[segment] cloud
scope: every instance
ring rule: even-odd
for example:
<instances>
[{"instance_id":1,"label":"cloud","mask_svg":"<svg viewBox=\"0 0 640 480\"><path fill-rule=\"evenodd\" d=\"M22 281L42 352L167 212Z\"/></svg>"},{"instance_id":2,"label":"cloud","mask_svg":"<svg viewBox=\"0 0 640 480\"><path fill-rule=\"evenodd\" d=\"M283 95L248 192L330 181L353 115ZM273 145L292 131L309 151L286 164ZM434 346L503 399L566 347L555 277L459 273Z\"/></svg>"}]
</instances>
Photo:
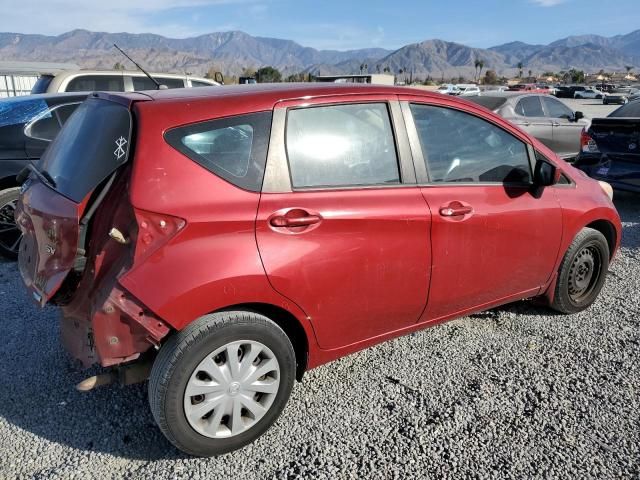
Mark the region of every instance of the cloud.
<instances>
[{"instance_id":1,"label":"cloud","mask_svg":"<svg viewBox=\"0 0 640 480\"><path fill-rule=\"evenodd\" d=\"M566 0L529 0L536 5L543 7L552 7L566 2Z\"/></svg>"}]
</instances>

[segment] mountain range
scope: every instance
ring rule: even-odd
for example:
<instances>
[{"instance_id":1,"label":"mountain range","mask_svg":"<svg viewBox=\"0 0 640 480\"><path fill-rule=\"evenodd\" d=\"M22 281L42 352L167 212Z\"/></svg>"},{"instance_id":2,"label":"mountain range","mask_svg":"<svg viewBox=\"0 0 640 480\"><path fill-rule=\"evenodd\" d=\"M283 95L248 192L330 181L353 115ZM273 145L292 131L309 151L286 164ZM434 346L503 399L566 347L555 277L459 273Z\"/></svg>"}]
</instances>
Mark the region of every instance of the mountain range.
<instances>
[{"instance_id":1,"label":"mountain range","mask_svg":"<svg viewBox=\"0 0 640 480\"><path fill-rule=\"evenodd\" d=\"M85 68L110 69L118 62L129 68L133 67L112 46L116 43L147 69L160 72L186 72L201 76L211 68L218 69L226 75L240 75L244 68L256 68L269 65L277 68L286 75L291 73L336 74L359 73L361 65L366 64L369 72L383 71L387 67L393 72L410 72L416 77L447 78L457 76L473 77L475 60L483 60L485 70L492 69L499 75L509 76L518 73L518 64L522 63L524 72L560 71L574 68L592 72L602 69L609 71L624 71L626 66L640 66L640 30L624 35L609 37L594 35L569 36L546 45L514 42L485 49L475 48L453 42L435 39L407 45L396 50L376 48L342 51L313 49L289 40L253 36L241 31L220 32L182 39L174 39L154 34L109 33L75 30L56 36L13 33L0 33L0 59L22 61L73 62Z\"/></svg>"}]
</instances>

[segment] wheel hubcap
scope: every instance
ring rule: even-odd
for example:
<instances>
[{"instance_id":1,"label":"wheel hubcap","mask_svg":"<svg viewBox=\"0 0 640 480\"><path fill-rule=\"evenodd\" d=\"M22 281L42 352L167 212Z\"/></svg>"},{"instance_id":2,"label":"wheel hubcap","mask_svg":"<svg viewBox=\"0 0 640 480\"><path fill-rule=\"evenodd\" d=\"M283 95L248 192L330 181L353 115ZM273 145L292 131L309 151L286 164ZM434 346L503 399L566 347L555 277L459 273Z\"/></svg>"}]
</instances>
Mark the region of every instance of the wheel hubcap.
<instances>
[{"instance_id":1,"label":"wheel hubcap","mask_svg":"<svg viewBox=\"0 0 640 480\"><path fill-rule=\"evenodd\" d=\"M230 343L207 355L193 371L187 384L184 396L184 409L186 418L191 427L202 435L213 438L221 438L234 436L246 431L263 418L273 403L278 391L280 379L280 371L277 359L270 349L259 342L243 340Z\"/></svg>"},{"instance_id":2,"label":"wheel hubcap","mask_svg":"<svg viewBox=\"0 0 640 480\"><path fill-rule=\"evenodd\" d=\"M590 294L598 280L600 273L600 255L597 249L592 246L588 246L579 251L572 264L569 274L569 296L575 302L579 302Z\"/></svg>"},{"instance_id":3,"label":"wheel hubcap","mask_svg":"<svg viewBox=\"0 0 640 480\"><path fill-rule=\"evenodd\" d=\"M15 222L15 211L18 200L14 200L0 206L0 245L5 249L17 254L22 234Z\"/></svg>"}]
</instances>

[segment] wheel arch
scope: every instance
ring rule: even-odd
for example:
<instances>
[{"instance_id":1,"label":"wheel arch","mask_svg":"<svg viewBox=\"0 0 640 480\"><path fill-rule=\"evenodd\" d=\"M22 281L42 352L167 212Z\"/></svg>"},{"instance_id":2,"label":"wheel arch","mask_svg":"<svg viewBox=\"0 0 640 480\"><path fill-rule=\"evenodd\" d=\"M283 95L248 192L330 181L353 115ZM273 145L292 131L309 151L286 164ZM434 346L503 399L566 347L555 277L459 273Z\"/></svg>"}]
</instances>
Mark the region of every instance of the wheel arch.
<instances>
[{"instance_id":1,"label":"wheel arch","mask_svg":"<svg viewBox=\"0 0 640 480\"><path fill-rule=\"evenodd\" d=\"M211 313L227 311L248 311L262 315L270 319L280 327L291 341L296 357L296 379L300 382L307 368L309 352L309 339L304 327L295 315L283 308L272 304L264 303L243 303L221 308Z\"/></svg>"},{"instance_id":2,"label":"wheel arch","mask_svg":"<svg viewBox=\"0 0 640 480\"><path fill-rule=\"evenodd\" d=\"M585 226L585 228L591 228L599 232L606 238L609 249L610 260L612 259L615 252L616 247L617 243L617 233L615 228L613 224L607 220L603 219L593 221Z\"/></svg>"}]
</instances>

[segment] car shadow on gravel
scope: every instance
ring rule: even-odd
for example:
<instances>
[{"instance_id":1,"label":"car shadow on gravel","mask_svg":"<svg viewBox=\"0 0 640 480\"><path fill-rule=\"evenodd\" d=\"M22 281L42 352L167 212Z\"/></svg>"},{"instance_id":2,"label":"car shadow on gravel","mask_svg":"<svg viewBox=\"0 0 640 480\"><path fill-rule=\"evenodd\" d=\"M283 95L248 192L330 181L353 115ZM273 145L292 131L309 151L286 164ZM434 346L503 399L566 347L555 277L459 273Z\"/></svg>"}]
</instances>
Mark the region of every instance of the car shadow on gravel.
<instances>
[{"instance_id":1,"label":"car shadow on gravel","mask_svg":"<svg viewBox=\"0 0 640 480\"><path fill-rule=\"evenodd\" d=\"M150 412L145 383L126 387L115 385L100 387L88 393L81 393L75 390L75 385L82 380L101 371L97 368L84 370L74 363L64 351L59 340L58 313L55 308L39 309L31 303L22 289L16 288L20 282L17 268L10 262L0 260L0 317L5 334L0 342L0 424L5 423L51 442L86 452L98 452L128 459L146 461L188 458L172 446L159 431ZM31 447L23 444L15 447L27 451Z\"/></svg>"}]
</instances>

